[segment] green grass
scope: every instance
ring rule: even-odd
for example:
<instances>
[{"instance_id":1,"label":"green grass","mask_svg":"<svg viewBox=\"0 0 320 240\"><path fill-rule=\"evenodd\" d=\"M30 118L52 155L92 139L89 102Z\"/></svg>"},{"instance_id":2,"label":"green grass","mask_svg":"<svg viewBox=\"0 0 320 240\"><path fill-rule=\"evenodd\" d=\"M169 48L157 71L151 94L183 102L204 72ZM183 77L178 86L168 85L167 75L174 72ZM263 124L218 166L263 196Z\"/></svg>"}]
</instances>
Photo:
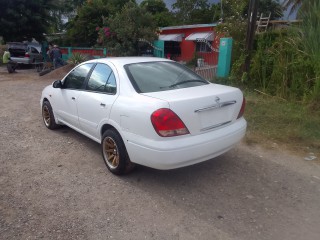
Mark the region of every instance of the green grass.
<instances>
[{"instance_id":1,"label":"green grass","mask_svg":"<svg viewBox=\"0 0 320 240\"><path fill-rule=\"evenodd\" d=\"M253 93L246 92L245 94L247 102L245 115L248 125L247 138L246 136L247 143L256 143L269 144L274 142L282 145L292 150L301 151L309 151L311 150L320 152L320 111L315 111L307 108L305 105L297 103L291 102L276 98Z\"/></svg>"}]
</instances>

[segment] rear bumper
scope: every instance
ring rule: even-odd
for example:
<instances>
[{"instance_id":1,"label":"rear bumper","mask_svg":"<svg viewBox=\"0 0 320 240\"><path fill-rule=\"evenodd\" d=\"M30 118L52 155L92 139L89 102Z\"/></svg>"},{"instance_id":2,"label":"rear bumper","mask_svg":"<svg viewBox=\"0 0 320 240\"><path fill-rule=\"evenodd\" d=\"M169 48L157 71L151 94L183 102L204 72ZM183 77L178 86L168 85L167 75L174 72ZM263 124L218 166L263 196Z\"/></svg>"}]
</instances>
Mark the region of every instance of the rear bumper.
<instances>
[{"instance_id":1,"label":"rear bumper","mask_svg":"<svg viewBox=\"0 0 320 240\"><path fill-rule=\"evenodd\" d=\"M23 58L15 57L11 57L10 59L15 62L19 63L20 64L32 64L32 60L30 58L26 58L22 57Z\"/></svg>"},{"instance_id":2,"label":"rear bumper","mask_svg":"<svg viewBox=\"0 0 320 240\"><path fill-rule=\"evenodd\" d=\"M211 159L224 153L229 150L243 138L245 134L247 124L244 118L242 118L233 123L233 124L214 131L209 132L195 136L188 135L171 139L166 139L162 141L154 141L142 139L136 136L129 136L126 143L127 151L132 162L150 167L152 168L166 170L187 166Z\"/></svg>"}]
</instances>

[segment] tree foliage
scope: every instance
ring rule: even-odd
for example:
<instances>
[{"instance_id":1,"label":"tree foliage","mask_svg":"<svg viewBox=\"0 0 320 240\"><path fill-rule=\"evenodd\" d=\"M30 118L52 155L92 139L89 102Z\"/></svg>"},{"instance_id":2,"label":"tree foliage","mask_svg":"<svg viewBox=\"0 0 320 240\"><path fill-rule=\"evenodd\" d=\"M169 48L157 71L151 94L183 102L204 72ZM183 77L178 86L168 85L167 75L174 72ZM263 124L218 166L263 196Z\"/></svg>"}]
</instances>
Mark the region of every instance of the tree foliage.
<instances>
[{"instance_id":1,"label":"tree foliage","mask_svg":"<svg viewBox=\"0 0 320 240\"><path fill-rule=\"evenodd\" d=\"M201 23L205 22L208 23L212 22L212 18L211 21L207 21L207 19L199 19L199 16L203 15L202 16L210 14L210 5L207 0L177 0L172 6L172 7L175 12L175 16L178 23L179 24L190 24ZM198 18L196 22L194 18L195 16Z\"/></svg>"},{"instance_id":2,"label":"tree foliage","mask_svg":"<svg viewBox=\"0 0 320 240\"><path fill-rule=\"evenodd\" d=\"M224 36L232 37L234 39L233 44L233 52L232 56L234 64L233 71L240 71L236 74L241 77L242 73L241 67L245 58L246 58L245 45L247 27L248 15L249 1L245 0L235 0L231 1L225 1L223 7L223 23L217 26L217 31ZM274 0L259 0L258 11L259 14L263 13L264 16L268 16L271 12L271 18L280 18L283 14L283 9L279 2Z\"/></svg>"},{"instance_id":3,"label":"tree foliage","mask_svg":"<svg viewBox=\"0 0 320 240\"><path fill-rule=\"evenodd\" d=\"M259 13L257 14L263 14L264 16L268 16L270 12L271 14L271 19L277 19L282 17L284 8L282 6L279 2L280 1L272 0L260 0L259 3L259 7L258 9Z\"/></svg>"},{"instance_id":4,"label":"tree foliage","mask_svg":"<svg viewBox=\"0 0 320 240\"><path fill-rule=\"evenodd\" d=\"M53 33L60 32L64 31L66 27L66 21L67 19L71 19L75 17L78 7L79 7L86 1L84 0L56 0L55 3L57 7L53 9L50 10L50 15L52 16L53 20L53 21L50 27L49 33Z\"/></svg>"},{"instance_id":5,"label":"tree foliage","mask_svg":"<svg viewBox=\"0 0 320 240\"><path fill-rule=\"evenodd\" d=\"M114 55L121 55L126 56L137 55L139 49L140 39L144 39L151 42L156 39L156 25L154 19L151 14L147 12L144 8L140 7L134 2L128 2L122 9L121 11L114 16L105 19L105 23L103 28L101 28L99 32L100 36L100 44L107 46L109 51Z\"/></svg>"},{"instance_id":6,"label":"tree foliage","mask_svg":"<svg viewBox=\"0 0 320 240\"><path fill-rule=\"evenodd\" d=\"M247 0L236 0L232 1L226 1L223 5L224 18L238 17L241 16L241 18L247 19L247 15L249 6L249 1ZM270 12L271 14L271 19L276 19L282 17L284 8L282 6L279 2L279 0L259 0L258 7L258 15L263 14L264 16L268 16Z\"/></svg>"},{"instance_id":7,"label":"tree foliage","mask_svg":"<svg viewBox=\"0 0 320 240\"><path fill-rule=\"evenodd\" d=\"M172 25L176 24L175 23L174 15L167 9L166 5L163 0L145 0L141 2L140 7L144 8L145 10L151 14L154 18L157 26L160 27L164 27Z\"/></svg>"},{"instance_id":8,"label":"tree foliage","mask_svg":"<svg viewBox=\"0 0 320 240\"><path fill-rule=\"evenodd\" d=\"M34 38L38 40L42 40L44 38L43 33L47 32L48 28L53 21L53 19L50 14L50 10L58 8L53 0L12 0L8 1L4 0L0 0L0 27L1 31L0 35L2 35L5 41L15 41L30 40Z\"/></svg>"},{"instance_id":9,"label":"tree foliage","mask_svg":"<svg viewBox=\"0 0 320 240\"><path fill-rule=\"evenodd\" d=\"M164 12L168 12L166 5L163 0L145 0L141 2L140 6L144 8L146 8L144 9L154 15L155 14Z\"/></svg>"},{"instance_id":10,"label":"tree foliage","mask_svg":"<svg viewBox=\"0 0 320 240\"><path fill-rule=\"evenodd\" d=\"M131 0L122 0L118 1L114 0L87 0L82 6L77 9L77 13L75 17L68 23L67 30L67 41L74 46L91 46L95 45L98 37L98 33L96 30L96 28L103 25L103 19L110 16L115 13L120 11L124 4Z\"/></svg>"}]
</instances>

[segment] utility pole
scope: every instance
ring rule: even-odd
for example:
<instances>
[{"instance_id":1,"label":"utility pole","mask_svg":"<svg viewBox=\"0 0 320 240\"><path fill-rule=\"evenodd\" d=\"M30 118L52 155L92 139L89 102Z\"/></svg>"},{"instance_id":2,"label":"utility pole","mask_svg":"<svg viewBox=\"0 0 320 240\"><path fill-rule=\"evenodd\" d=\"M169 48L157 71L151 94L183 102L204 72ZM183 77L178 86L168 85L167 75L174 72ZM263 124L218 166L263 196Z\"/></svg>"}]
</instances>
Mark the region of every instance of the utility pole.
<instances>
[{"instance_id":1,"label":"utility pole","mask_svg":"<svg viewBox=\"0 0 320 240\"><path fill-rule=\"evenodd\" d=\"M247 54L248 54L246 59L244 68L245 72L249 72L250 67L251 53L251 52L253 48L253 44L255 32L257 18L257 14L258 4L259 0L250 0L248 12L248 22L247 26L246 43L246 48Z\"/></svg>"}]
</instances>

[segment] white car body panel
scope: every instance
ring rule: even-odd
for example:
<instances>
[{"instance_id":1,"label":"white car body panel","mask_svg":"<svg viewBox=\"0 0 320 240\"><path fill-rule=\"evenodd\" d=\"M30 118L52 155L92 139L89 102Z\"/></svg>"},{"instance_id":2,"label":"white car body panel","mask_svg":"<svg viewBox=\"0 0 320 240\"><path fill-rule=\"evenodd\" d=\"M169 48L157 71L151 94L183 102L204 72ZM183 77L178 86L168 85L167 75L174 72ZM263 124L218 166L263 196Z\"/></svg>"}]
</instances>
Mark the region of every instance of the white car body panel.
<instances>
[{"instance_id":1,"label":"white car body panel","mask_svg":"<svg viewBox=\"0 0 320 240\"><path fill-rule=\"evenodd\" d=\"M133 134L126 134L127 142L126 146L129 153L130 151L130 161L143 165L158 169L164 170L177 168L187 166L211 159L222 154L230 149L244 137L246 129L246 121L242 118L226 128L222 128L217 130L208 132L204 134L193 136L187 135L160 140L152 140Z\"/></svg>"},{"instance_id":2,"label":"white car body panel","mask_svg":"<svg viewBox=\"0 0 320 240\"><path fill-rule=\"evenodd\" d=\"M118 131L122 138L131 161L139 164L158 169L171 169L190 165L213 158L231 149L245 135L246 127L246 120L242 117L237 119L243 100L243 95L239 89L216 84L210 84L201 86L147 93L137 93L131 83L123 66L129 63L155 61L171 61L157 58L109 58L89 61L108 64L115 73L117 85L117 91L115 95L111 95L81 90L71 90L49 87L44 88L41 99L41 106L45 98L51 103L57 123L63 123L95 141L100 143L102 134L101 130L106 123ZM177 114L189 130L190 134L172 137L162 137L157 134L150 119L152 113L161 108L169 108Z\"/></svg>"},{"instance_id":3,"label":"white car body panel","mask_svg":"<svg viewBox=\"0 0 320 240\"><path fill-rule=\"evenodd\" d=\"M79 128L79 123L77 109L77 101L82 92L77 90L69 90L61 89L57 90L55 89L57 91L53 91L55 92L54 99L55 110L57 114L57 118L62 121L66 122L73 126L77 128Z\"/></svg>"},{"instance_id":4,"label":"white car body panel","mask_svg":"<svg viewBox=\"0 0 320 240\"><path fill-rule=\"evenodd\" d=\"M103 122L109 119L110 111L111 113L112 106L117 97L116 95L111 95L89 92L83 92L79 97L77 103L78 114L80 127L82 130L95 138L100 139L100 131L99 127L101 126Z\"/></svg>"},{"instance_id":5,"label":"white car body panel","mask_svg":"<svg viewBox=\"0 0 320 240\"><path fill-rule=\"evenodd\" d=\"M171 108L181 119L187 127L192 135L199 134L205 129L224 123L234 121L239 113L243 99L241 91L239 89L215 84L211 84L207 85L161 92L149 93L144 93L144 95L150 96L168 101L170 110ZM210 108L217 105L216 97L219 97L219 103L234 101L236 103L225 107ZM197 112L197 110L209 108L208 109L204 111Z\"/></svg>"}]
</instances>

